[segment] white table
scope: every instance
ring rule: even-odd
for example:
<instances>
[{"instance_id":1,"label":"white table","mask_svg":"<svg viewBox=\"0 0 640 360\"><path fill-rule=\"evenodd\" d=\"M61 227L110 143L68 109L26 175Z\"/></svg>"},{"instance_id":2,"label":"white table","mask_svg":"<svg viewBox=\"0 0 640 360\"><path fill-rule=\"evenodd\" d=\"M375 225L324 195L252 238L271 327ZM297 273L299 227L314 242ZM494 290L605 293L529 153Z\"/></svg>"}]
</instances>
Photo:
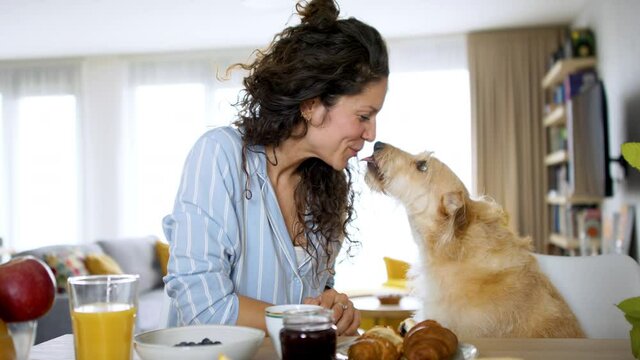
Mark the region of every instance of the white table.
<instances>
[{"instance_id":1,"label":"white table","mask_svg":"<svg viewBox=\"0 0 640 360\"><path fill-rule=\"evenodd\" d=\"M375 326L381 323L381 319L390 319L403 320L413 315L421 306L419 299L411 296L403 296L398 304L381 304L381 303L377 296L358 296L354 297L351 297L354 307L360 311L363 318L372 318Z\"/></svg>"},{"instance_id":2,"label":"white table","mask_svg":"<svg viewBox=\"0 0 640 360\"><path fill-rule=\"evenodd\" d=\"M73 334L66 334L34 346L31 350L29 360L75 360L73 340ZM133 360L141 360L134 351L133 352Z\"/></svg>"},{"instance_id":3,"label":"white table","mask_svg":"<svg viewBox=\"0 0 640 360\"><path fill-rule=\"evenodd\" d=\"M462 341L475 345L478 349L480 357L506 357L527 360L633 360L629 339L507 339L470 339ZM37 345L32 350L30 360L74 360L73 339L72 335L65 335ZM277 356L269 339L266 337L253 360L276 360ZM134 351L134 360L140 360Z\"/></svg>"}]
</instances>

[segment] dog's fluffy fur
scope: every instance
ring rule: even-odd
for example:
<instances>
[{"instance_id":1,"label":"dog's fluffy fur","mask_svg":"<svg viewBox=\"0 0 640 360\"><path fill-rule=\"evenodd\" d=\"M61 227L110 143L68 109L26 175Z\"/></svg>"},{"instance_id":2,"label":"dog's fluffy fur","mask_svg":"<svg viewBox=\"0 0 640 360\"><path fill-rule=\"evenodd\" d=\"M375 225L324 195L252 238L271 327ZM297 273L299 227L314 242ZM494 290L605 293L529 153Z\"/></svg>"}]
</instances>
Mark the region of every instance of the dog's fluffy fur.
<instances>
[{"instance_id":1,"label":"dog's fluffy fur","mask_svg":"<svg viewBox=\"0 0 640 360\"><path fill-rule=\"evenodd\" d=\"M369 157L366 181L371 189L385 193L397 199L405 206L413 234L421 253L421 261L411 270L415 275L413 283L416 294L424 301L424 307L417 320L429 318L437 320L463 338L484 337L585 337L574 314L548 279L541 271L531 252L531 239L518 237L507 226L508 218L501 206L488 198L472 199L462 182L447 166L429 153L423 153L415 156L387 144L377 143L373 155Z\"/></svg>"}]
</instances>

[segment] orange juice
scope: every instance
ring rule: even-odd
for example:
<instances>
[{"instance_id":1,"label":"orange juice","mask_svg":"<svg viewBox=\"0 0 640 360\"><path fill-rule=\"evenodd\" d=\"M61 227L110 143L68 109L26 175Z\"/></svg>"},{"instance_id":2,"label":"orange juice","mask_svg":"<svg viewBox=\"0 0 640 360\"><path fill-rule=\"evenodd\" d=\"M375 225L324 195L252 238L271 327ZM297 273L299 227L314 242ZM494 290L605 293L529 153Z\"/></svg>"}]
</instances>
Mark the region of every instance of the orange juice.
<instances>
[{"instance_id":1,"label":"orange juice","mask_svg":"<svg viewBox=\"0 0 640 360\"><path fill-rule=\"evenodd\" d=\"M16 356L13 345L13 342L6 325L1 319L0 321L0 360L15 360Z\"/></svg>"},{"instance_id":2,"label":"orange juice","mask_svg":"<svg viewBox=\"0 0 640 360\"><path fill-rule=\"evenodd\" d=\"M136 308L128 304L118 303L94 303L81 306L73 310L72 315L76 360L130 360L132 353L132 338Z\"/></svg>"}]
</instances>

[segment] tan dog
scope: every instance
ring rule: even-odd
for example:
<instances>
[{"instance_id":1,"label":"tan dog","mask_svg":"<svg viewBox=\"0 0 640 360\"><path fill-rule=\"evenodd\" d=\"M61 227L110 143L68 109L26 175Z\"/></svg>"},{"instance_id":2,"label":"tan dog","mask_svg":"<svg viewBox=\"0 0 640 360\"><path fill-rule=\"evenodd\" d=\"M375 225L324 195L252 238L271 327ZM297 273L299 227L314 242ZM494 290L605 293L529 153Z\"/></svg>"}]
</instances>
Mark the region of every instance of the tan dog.
<instances>
[{"instance_id":1,"label":"tan dog","mask_svg":"<svg viewBox=\"0 0 640 360\"><path fill-rule=\"evenodd\" d=\"M486 198L473 200L462 182L446 165L427 152L414 156L387 144L376 142L372 156L365 159L368 163L367 183L371 189L385 193L397 199L405 206L413 233L421 254L420 266L413 269L415 290L424 302L423 312L416 315L417 320L434 319L449 328L462 338L485 337L585 337L574 314L548 279L541 271L531 252L531 239L518 237L507 226L508 218L500 205Z\"/></svg>"}]
</instances>

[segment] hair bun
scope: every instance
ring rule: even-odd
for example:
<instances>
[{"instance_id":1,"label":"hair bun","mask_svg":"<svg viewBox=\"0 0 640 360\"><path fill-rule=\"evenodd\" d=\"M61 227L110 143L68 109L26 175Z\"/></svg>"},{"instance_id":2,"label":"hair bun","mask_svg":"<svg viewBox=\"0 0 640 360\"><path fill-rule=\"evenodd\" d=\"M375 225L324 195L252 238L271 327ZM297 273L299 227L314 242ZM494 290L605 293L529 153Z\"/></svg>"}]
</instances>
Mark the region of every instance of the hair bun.
<instances>
[{"instance_id":1,"label":"hair bun","mask_svg":"<svg viewBox=\"0 0 640 360\"><path fill-rule=\"evenodd\" d=\"M339 8L337 4L334 0L312 0L308 1L302 1L296 4L296 9L301 18L302 24L307 24L322 29L332 26L337 21L339 13Z\"/></svg>"}]
</instances>

